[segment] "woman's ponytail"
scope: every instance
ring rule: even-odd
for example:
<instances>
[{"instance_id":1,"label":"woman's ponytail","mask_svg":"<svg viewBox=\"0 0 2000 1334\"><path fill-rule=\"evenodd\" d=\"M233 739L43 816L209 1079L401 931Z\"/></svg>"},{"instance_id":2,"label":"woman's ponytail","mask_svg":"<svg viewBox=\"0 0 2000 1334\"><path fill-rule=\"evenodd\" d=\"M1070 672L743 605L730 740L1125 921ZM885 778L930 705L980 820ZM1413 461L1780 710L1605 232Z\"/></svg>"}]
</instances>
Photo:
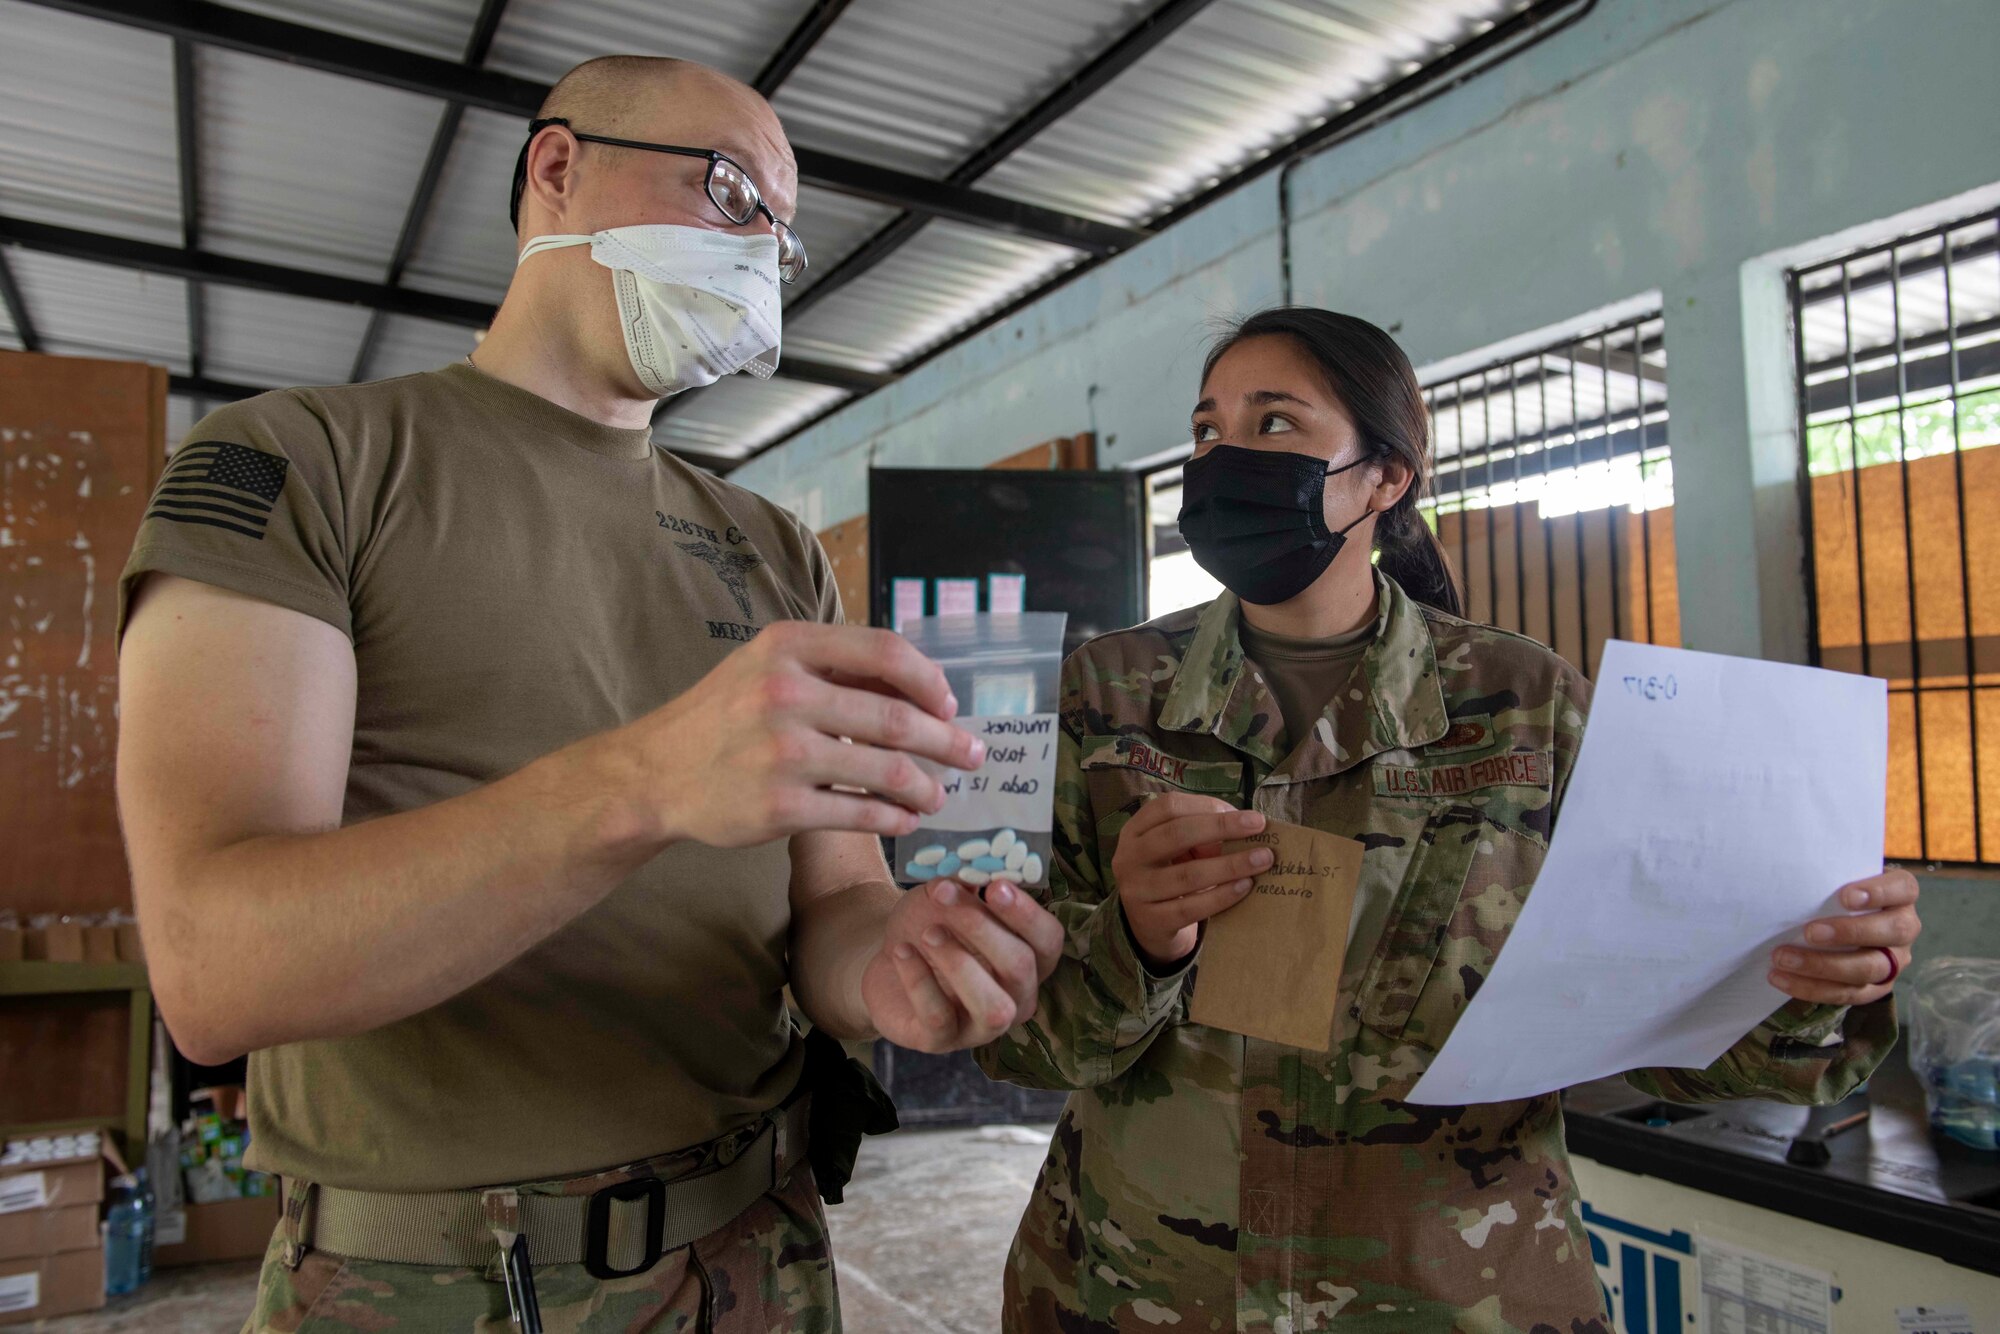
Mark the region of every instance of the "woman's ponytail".
<instances>
[{"instance_id":1,"label":"woman's ponytail","mask_svg":"<svg viewBox=\"0 0 2000 1334\"><path fill-rule=\"evenodd\" d=\"M1379 567L1415 600L1455 616L1463 616L1463 603L1443 546L1415 509L1413 484L1410 492L1378 520L1376 531Z\"/></svg>"}]
</instances>

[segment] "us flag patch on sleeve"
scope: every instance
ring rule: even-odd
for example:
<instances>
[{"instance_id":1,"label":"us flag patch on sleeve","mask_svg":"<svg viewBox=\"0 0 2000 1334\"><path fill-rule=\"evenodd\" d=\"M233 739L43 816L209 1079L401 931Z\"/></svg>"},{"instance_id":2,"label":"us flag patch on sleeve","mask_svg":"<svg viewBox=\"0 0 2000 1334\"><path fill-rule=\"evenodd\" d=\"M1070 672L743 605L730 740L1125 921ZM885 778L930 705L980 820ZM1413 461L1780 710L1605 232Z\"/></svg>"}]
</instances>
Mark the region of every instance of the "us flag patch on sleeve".
<instances>
[{"instance_id":1,"label":"us flag patch on sleeve","mask_svg":"<svg viewBox=\"0 0 2000 1334\"><path fill-rule=\"evenodd\" d=\"M281 493L290 463L286 458L229 442L199 441L183 445L170 460L145 517L216 527L262 541L274 504Z\"/></svg>"}]
</instances>

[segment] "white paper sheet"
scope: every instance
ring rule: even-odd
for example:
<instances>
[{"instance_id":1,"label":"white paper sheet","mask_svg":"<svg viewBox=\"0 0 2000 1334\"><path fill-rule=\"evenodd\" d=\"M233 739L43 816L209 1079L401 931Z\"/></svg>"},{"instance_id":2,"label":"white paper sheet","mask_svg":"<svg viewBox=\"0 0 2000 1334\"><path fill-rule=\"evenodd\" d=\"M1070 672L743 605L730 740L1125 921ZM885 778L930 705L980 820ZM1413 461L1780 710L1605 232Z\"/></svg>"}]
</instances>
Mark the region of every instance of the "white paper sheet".
<instances>
[{"instance_id":1,"label":"white paper sheet","mask_svg":"<svg viewBox=\"0 0 2000 1334\"><path fill-rule=\"evenodd\" d=\"M958 832L993 831L1010 827L1018 833L1046 833L1052 829L1053 781L1056 763L1058 715L1047 713L1016 716L956 718L955 725L980 738L987 746L986 758L978 770L967 772L920 761L944 786L945 802L939 811L924 818L923 828Z\"/></svg>"},{"instance_id":2,"label":"white paper sheet","mask_svg":"<svg viewBox=\"0 0 2000 1334\"><path fill-rule=\"evenodd\" d=\"M1772 948L1799 935L1806 921L1837 910L1836 889L1882 868L1887 752L1886 685L1881 679L1611 640L1606 647L1587 729L1545 864L1486 981L1411 1094L1411 1102L1452 1105L1514 1100L1642 1067L1704 1068L1788 999L1767 981Z\"/></svg>"}]
</instances>

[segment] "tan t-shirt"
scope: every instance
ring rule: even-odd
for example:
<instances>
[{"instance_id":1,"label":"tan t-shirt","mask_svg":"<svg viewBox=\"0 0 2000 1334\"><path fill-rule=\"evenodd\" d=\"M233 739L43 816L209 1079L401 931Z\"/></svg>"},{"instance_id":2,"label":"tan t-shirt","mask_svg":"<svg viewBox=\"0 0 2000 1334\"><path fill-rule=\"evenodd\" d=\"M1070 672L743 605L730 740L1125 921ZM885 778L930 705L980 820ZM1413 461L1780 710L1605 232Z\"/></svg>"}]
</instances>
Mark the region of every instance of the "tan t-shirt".
<instances>
[{"instance_id":1,"label":"tan t-shirt","mask_svg":"<svg viewBox=\"0 0 2000 1334\"><path fill-rule=\"evenodd\" d=\"M1283 714L1288 749L1295 749L1308 738L1337 693L1347 683L1372 642L1378 627L1374 619L1350 633L1325 639L1303 639L1259 630L1241 619L1237 627L1244 653L1261 671ZM1357 976L1377 947L1392 901L1393 886L1380 886L1364 876L1351 911L1342 976ZM1351 700L1339 703L1354 708Z\"/></svg>"},{"instance_id":2,"label":"tan t-shirt","mask_svg":"<svg viewBox=\"0 0 2000 1334\"><path fill-rule=\"evenodd\" d=\"M325 620L352 638L359 679L344 823L417 808L472 789L571 742L640 717L681 693L772 620L839 620L837 589L816 539L784 510L656 451L644 430L611 429L460 364L371 385L278 391L221 409L201 421L169 462L124 574L124 604L138 576L160 570L244 593ZM358 1037L287 1044L251 1056L252 1166L333 1185L386 1191L458 1188L579 1174L707 1140L753 1119L792 1091L802 1060L786 1021L789 856L783 841L750 850L675 845L538 948L445 1004Z\"/></svg>"},{"instance_id":3,"label":"tan t-shirt","mask_svg":"<svg viewBox=\"0 0 2000 1334\"><path fill-rule=\"evenodd\" d=\"M1239 621L1239 637L1245 654L1260 668L1282 711L1288 747L1295 747L1306 739L1337 688L1344 684L1374 638L1375 628L1373 620L1350 633L1325 639L1304 639L1258 630L1245 619Z\"/></svg>"}]
</instances>

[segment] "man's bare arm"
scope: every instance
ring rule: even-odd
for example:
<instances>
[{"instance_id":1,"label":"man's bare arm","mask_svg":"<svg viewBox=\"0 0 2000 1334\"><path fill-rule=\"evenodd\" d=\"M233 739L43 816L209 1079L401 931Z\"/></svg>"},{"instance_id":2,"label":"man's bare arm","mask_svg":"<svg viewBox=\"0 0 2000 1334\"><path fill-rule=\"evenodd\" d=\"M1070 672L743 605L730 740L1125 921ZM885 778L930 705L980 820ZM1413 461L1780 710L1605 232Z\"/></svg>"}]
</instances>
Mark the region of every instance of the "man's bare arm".
<instances>
[{"instance_id":1,"label":"man's bare arm","mask_svg":"<svg viewBox=\"0 0 2000 1334\"><path fill-rule=\"evenodd\" d=\"M679 837L741 847L817 827L901 834L943 799L941 789L909 756L971 767L978 743L947 723L952 704L941 673L888 632L836 626L773 625L677 699L635 722L560 750L476 791L418 810L339 829L356 698L353 651L341 632L308 616L191 581L155 574L141 585L122 648L119 792L139 914L162 1011L189 1056L212 1062L275 1043L363 1032L441 1003L535 946ZM728 785L695 776L729 772Z\"/></svg>"},{"instance_id":2,"label":"man's bare arm","mask_svg":"<svg viewBox=\"0 0 2000 1334\"><path fill-rule=\"evenodd\" d=\"M178 1042L194 1059L213 1063L271 1043L360 1032L440 1003L515 958L603 896L659 847L620 800L604 755L572 747L461 798L344 829L339 828L352 738L356 672L351 645L334 627L300 613L191 581L154 575L142 586L121 654L120 803L154 987Z\"/></svg>"}]
</instances>

